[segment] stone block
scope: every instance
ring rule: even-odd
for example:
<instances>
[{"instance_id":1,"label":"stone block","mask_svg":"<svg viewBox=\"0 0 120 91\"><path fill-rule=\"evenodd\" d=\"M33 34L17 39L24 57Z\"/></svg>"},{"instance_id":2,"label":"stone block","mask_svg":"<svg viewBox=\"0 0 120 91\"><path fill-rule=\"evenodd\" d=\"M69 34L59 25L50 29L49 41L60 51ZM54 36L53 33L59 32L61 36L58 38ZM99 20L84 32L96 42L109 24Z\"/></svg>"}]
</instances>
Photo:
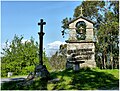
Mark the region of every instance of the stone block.
<instances>
[{"instance_id":1,"label":"stone block","mask_svg":"<svg viewBox=\"0 0 120 91\"><path fill-rule=\"evenodd\" d=\"M50 76L50 74L47 69L45 65L37 65L35 69L36 76L44 78L49 78Z\"/></svg>"}]
</instances>

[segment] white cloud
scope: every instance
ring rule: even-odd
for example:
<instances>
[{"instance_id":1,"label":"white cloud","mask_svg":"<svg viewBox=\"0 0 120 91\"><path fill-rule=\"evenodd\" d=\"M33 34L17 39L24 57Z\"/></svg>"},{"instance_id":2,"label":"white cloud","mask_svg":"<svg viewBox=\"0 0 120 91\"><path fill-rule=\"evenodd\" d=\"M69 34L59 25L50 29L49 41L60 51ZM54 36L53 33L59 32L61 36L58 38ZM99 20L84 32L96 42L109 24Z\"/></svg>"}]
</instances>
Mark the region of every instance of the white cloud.
<instances>
[{"instance_id":1,"label":"white cloud","mask_svg":"<svg viewBox=\"0 0 120 91\"><path fill-rule=\"evenodd\" d=\"M1 48L5 48L10 46L10 42L7 42L8 45L5 44L7 43L1 43Z\"/></svg>"},{"instance_id":2,"label":"white cloud","mask_svg":"<svg viewBox=\"0 0 120 91\"><path fill-rule=\"evenodd\" d=\"M5 46L5 43L1 43L1 48L5 48L6 44Z\"/></svg>"},{"instance_id":3,"label":"white cloud","mask_svg":"<svg viewBox=\"0 0 120 91\"><path fill-rule=\"evenodd\" d=\"M24 44L25 42L29 42L31 41L27 39L23 39L21 42Z\"/></svg>"},{"instance_id":4,"label":"white cloud","mask_svg":"<svg viewBox=\"0 0 120 91\"><path fill-rule=\"evenodd\" d=\"M1 46L1 48L5 48L6 46L6 43L5 42L0 44ZM27 39L24 39L21 41L22 43L29 42L31 41ZM7 42L8 46L7 47L9 47L11 43L12 42Z\"/></svg>"},{"instance_id":5,"label":"white cloud","mask_svg":"<svg viewBox=\"0 0 120 91\"><path fill-rule=\"evenodd\" d=\"M6 43L5 43L1 43L0 46L0 52L4 53L3 49L7 47L9 47L10 43L10 42L7 43L8 45L6 47ZM3 57L4 55L0 53L0 57Z\"/></svg>"},{"instance_id":6,"label":"white cloud","mask_svg":"<svg viewBox=\"0 0 120 91\"><path fill-rule=\"evenodd\" d=\"M57 52L61 44L65 44L65 42L58 41L54 41L54 42L47 44L46 53L48 57L51 57L54 53L55 55L56 50Z\"/></svg>"},{"instance_id":7,"label":"white cloud","mask_svg":"<svg viewBox=\"0 0 120 91\"><path fill-rule=\"evenodd\" d=\"M54 41L54 42L48 44L48 49L59 49L59 47L61 44L65 44L65 42L58 41Z\"/></svg>"}]
</instances>

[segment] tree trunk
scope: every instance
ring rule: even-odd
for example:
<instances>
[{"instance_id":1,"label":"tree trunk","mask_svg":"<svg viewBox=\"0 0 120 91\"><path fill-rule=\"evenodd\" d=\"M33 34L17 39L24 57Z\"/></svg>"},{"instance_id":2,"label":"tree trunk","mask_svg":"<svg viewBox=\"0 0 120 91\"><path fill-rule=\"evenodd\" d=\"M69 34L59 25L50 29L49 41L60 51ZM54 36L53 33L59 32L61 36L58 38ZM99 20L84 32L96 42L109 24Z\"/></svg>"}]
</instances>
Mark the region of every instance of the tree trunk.
<instances>
[{"instance_id":1,"label":"tree trunk","mask_svg":"<svg viewBox=\"0 0 120 91\"><path fill-rule=\"evenodd\" d=\"M103 69L106 69L106 63L105 52L102 56L103 64Z\"/></svg>"},{"instance_id":2,"label":"tree trunk","mask_svg":"<svg viewBox=\"0 0 120 91\"><path fill-rule=\"evenodd\" d=\"M104 69L106 69L106 59L104 54Z\"/></svg>"},{"instance_id":3,"label":"tree trunk","mask_svg":"<svg viewBox=\"0 0 120 91\"><path fill-rule=\"evenodd\" d=\"M111 56L111 67L113 70L113 56Z\"/></svg>"}]
</instances>

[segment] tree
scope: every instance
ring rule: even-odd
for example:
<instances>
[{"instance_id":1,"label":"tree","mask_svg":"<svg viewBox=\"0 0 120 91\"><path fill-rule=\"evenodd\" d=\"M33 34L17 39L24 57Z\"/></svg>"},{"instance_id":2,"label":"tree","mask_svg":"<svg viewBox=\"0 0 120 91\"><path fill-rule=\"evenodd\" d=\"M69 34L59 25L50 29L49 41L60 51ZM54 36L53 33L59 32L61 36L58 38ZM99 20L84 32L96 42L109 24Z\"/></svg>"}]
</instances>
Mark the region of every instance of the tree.
<instances>
[{"instance_id":1,"label":"tree","mask_svg":"<svg viewBox=\"0 0 120 91\"><path fill-rule=\"evenodd\" d=\"M54 70L61 70L65 69L66 63L66 56L65 51L66 53L66 46L67 48L66 44L64 45L60 45L59 51L58 51L51 57L50 62L51 66L53 69Z\"/></svg>"},{"instance_id":2,"label":"tree","mask_svg":"<svg viewBox=\"0 0 120 91\"><path fill-rule=\"evenodd\" d=\"M52 65L51 67L50 62L46 54L45 48L44 47L43 56L43 64L46 65L48 71L51 71L52 69Z\"/></svg>"},{"instance_id":3,"label":"tree","mask_svg":"<svg viewBox=\"0 0 120 91\"><path fill-rule=\"evenodd\" d=\"M62 24L63 24L62 28L64 29L60 32L62 32L63 39L64 37L64 35L68 33L66 31L68 28L68 22L71 21L71 18L67 18L67 16L64 20L63 18Z\"/></svg>"},{"instance_id":4,"label":"tree","mask_svg":"<svg viewBox=\"0 0 120 91\"><path fill-rule=\"evenodd\" d=\"M2 75L0 76L6 76L7 74L7 72L13 72L14 75L23 74L21 75L25 74L29 74L27 73L34 70L35 63L36 65L38 62L38 44L37 42L35 43L33 38L31 37L30 41L25 41L25 43L22 42L23 38L23 36L19 37L16 35L15 35L13 40L10 43L10 45L8 45L8 41L6 42L6 46L7 47L3 48L3 53L2 51L3 56L1 60L1 71Z\"/></svg>"},{"instance_id":5,"label":"tree","mask_svg":"<svg viewBox=\"0 0 120 91\"><path fill-rule=\"evenodd\" d=\"M117 67L116 62L117 64L119 63L114 61L117 60L118 60L118 53L119 55L118 50L118 40L119 28L118 30L119 26L118 21L116 18L116 14L115 16L113 11L112 13L109 9L105 14L106 18L105 16L104 26L102 23L100 26L98 33L99 48L102 49L103 49L103 53L104 57L103 56L104 62L104 63L107 62L107 64L110 60L110 64L107 65L111 65L112 70L114 68L117 68L116 65ZM105 66L104 64L104 68L106 68ZM106 55L106 59L105 57ZM113 66L114 64L114 67Z\"/></svg>"}]
</instances>

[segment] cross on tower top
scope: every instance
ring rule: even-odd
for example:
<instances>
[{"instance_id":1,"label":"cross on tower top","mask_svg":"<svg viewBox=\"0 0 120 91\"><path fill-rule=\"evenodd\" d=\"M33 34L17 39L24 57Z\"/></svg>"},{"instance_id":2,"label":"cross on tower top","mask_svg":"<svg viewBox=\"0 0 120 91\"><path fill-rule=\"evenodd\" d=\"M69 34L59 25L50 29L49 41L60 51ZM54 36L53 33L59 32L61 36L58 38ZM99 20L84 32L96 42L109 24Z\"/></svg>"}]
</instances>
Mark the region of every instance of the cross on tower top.
<instances>
[{"instance_id":1,"label":"cross on tower top","mask_svg":"<svg viewBox=\"0 0 120 91\"><path fill-rule=\"evenodd\" d=\"M82 11L83 10L84 10L82 7L79 9L81 13L80 12L80 16L83 16Z\"/></svg>"}]
</instances>

